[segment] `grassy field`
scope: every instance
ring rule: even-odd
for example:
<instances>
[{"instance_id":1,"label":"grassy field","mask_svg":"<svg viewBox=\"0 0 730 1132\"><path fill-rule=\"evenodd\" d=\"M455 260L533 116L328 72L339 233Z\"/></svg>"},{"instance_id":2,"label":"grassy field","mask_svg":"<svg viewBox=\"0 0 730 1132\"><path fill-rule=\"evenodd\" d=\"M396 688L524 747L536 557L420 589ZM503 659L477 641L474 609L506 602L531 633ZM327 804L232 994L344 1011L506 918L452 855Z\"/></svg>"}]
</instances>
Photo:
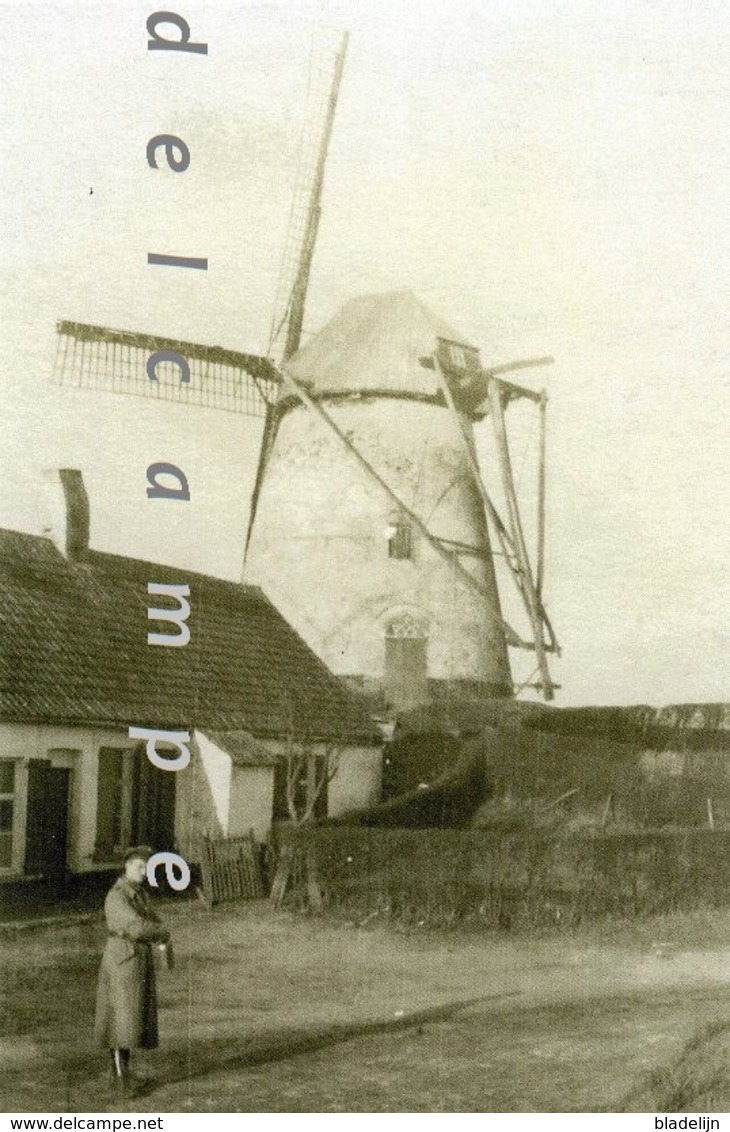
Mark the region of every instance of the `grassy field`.
<instances>
[{"instance_id":1,"label":"grassy field","mask_svg":"<svg viewBox=\"0 0 730 1132\"><path fill-rule=\"evenodd\" d=\"M698 914L594 927L572 936L546 932L541 936L412 932L276 913L263 903L206 911L199 903L164 907L175 937L178 966L159 978L162 1048L138 1058L138 1067L156 1076L157 1088L129 1105L139 1111L343 1112L460 1111L591 1111L652 1110L670 1096L702 1111L723 1111L729 1104L722 1050L730 1017L730 913ZM0 1100L3 1111L94 1111L119 1108L105 1081L105 1058L90 1045L94 991L103 933L97 922L0 931L3 1007L0 1029ZM700 1080L699 1067L714 1064L717 1077Z\"/></svg>"}]
</instances>

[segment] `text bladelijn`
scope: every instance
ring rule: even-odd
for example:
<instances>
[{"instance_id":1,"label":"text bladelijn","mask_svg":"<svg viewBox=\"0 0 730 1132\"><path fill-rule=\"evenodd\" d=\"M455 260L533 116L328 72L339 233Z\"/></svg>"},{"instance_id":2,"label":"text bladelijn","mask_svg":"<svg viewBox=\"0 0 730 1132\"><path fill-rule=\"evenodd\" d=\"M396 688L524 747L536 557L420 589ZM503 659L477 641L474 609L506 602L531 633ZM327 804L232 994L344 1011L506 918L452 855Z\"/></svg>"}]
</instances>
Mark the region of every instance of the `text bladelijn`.
<instances>
[{"instance_id":1,"label":"text bladelijn","mask_svg":"<svg viewBox=\"0 0 730 1132\"><path fill-rule=\"evenodd\" d=\"M659 1130L691 1130L696 1129L702 1132L707 1132L720 1129L720 1122L718 1118L705 1116L691 1117L684 1116L677 1118L656 1116L654 1124L654 1129Z\"/></svg>"}]
</instances>

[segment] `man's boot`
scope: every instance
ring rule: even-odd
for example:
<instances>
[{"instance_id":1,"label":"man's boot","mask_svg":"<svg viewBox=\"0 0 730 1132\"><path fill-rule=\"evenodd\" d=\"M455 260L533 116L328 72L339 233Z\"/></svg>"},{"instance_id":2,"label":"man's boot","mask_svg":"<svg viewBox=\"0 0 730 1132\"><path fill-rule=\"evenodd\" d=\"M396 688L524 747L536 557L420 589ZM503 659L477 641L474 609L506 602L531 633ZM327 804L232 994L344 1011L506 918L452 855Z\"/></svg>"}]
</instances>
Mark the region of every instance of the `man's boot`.
<instances>
[{"instance_id":1,"label":"man's boot","mask_svg":"<svg viewBox=\"0 0 730 1132\"><path fill-rule=\"evenodd\" d=\"M112 1073L113 1083L122 1098L136 1095L136 1082L130 1071L130 1050L121 1048L111 1050Z\"/></svg>"}]
</instances>

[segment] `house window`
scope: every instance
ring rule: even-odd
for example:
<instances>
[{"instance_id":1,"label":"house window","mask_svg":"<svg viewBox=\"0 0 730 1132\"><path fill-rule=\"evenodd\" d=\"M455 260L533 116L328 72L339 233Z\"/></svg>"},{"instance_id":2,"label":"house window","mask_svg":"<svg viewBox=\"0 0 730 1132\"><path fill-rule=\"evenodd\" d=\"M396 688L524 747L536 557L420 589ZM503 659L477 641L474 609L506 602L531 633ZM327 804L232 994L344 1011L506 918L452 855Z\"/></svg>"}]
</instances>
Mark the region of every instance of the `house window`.
<instances>
[{"instance_id":1,"label":"house window","mask_svg":"<svg viewBox=\"0 0 730 1132\"><path fill-rule=\"evenodd\" d=\"M142 747L133 749L102 748L99 753L97 797L97 813L95 858L104 861L112 860L119 856L130 846L142 843L149 844L154 848L173 849L175 834L174 810L175 802L175 775L152 766Z\"/></svg>"},{"instance_id":2,"label":"house window","mask_svg":"<svg viewBox=\"0 0 730 1132\"><path fill-rule=\"evenodd\" d=\"M413 534L411 526L405 522L399 521L391 524L388 529L388 553L390 558L397 559L411 559L413 555Z\"/></svg>"},{"instance_id":3,"label":"house window","mask_svg":"<svg viewBox=\"0 0 730 1132\"><path fill-rule=\"evenodd\" d=\"M0 868L12 868L12 848L15 784L15 763L4 759L0 764Z\"/></svg>"}]
</instances>

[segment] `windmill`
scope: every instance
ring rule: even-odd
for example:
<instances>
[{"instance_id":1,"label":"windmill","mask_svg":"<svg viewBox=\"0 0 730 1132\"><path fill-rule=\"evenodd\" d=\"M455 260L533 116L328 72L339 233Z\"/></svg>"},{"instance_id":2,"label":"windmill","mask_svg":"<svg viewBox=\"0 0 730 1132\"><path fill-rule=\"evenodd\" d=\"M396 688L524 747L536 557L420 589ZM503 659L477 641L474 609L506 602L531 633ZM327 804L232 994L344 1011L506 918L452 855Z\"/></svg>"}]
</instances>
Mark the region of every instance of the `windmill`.
<instances>
[{"instance_id":1,"label":"windmill","mask_svg":"<svg viewBox=\"0 0 730 1132\"><path fill-rule=\"evenodd\" d=\"M281 367L282 380L267 451L263 452L246 558L245 578L260 585L333 670L364 690L383 691L401 708L435 698L512 695L513 688L507 652L508 646L535 651L537 685L548 700L555 694L547 657L559 649L544 603L545 476L544 447L546 396L505 379L506 372L551 361L541 358L484 369L477 348L470 346L408 291L351 299L327 325ZM512 467L505 413L507 404L522 397L537 407L541 429L535 567L528 551ZM472 426L487 415L493 423L505 514L503 518L481 474ZM502 616L491 541L495 539L526 615L530 631L520 634Z\"/></svg>"},{"instance_id":2,"label":"windmill","mask_svg":"<svg viewBox=\"0 0 730 1132\"><path fill-rule=\"evenodd\" d=\"M336 674L401 708L448 695L509 696L514 692L507 647L534 650L537 687L548 700L555 694L547 657L559 648L543 602L545 519L545 395L505 380L504 373L552 360L544 358L484 368L477 349L405 291L353 300L301 349L303 314L320 213L325 164L347 43L346 36L337 55L291 294L277 331L287 326L281 365L257 355L77 322L59 321L56 372L61 383L205 406L262 419L262 442L246 540L244 580L259 583L282 613ZM512 468L505 409L515 398L525 398L538 408L541 432L535 565L528 551ZM504 517L480 473L472 425L487 416L492 420L500 473ZM503 618L492 553L501 554L525 611L529 632L520 634ZM181 354L190 365L190 381L181 385L176 364L160 360L155 383L148 379L146 364L151 352Z\"/></svg>"}]
</instances>

